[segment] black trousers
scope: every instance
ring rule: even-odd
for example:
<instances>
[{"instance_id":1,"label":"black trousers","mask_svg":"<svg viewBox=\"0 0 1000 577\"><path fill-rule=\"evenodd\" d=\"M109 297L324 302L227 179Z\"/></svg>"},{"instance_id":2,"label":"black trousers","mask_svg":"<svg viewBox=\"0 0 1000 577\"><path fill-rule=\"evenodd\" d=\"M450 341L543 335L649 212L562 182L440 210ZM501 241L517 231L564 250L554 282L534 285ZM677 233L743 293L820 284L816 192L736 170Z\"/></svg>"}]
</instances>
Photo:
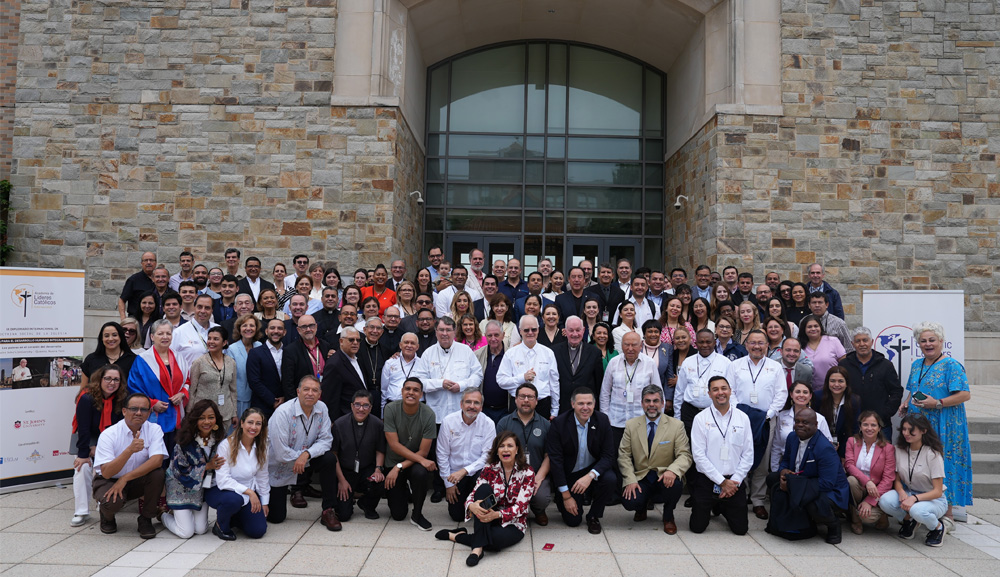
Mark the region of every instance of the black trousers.
<instances>
[{"instance_id":1,"label":"black trousers","mask_svg":"<svg viewBox=\"0 0 1000 577\"><path fill-rule=\"evenodd\" d=\"M683 484L681 479L677 478L671 487L665 487L662 482L658 481L658 473L653 469L642 479L638 481L640 490L634 497L630 499L623 495L622 500L622 505L625 510L630 511L645 510L650 500L663 503L663 521L673 521L675 508L682 494Z\"/></svg>"},{"instance_id":2,"label":"black trousers","mask_svg":"<svg viewBox=\"0 0 1000 577\"><path fill-rule=\"evenodd\" d=\"M452 520L456 522L462 522L465 518L465 500L471 492L478 479L478 474L476 475L468 475L461 480L457 484L459 495L456 503L448 503L448 513Z\"/></svg>"},{"instance_id":3,"label":"black trousers","mask_svg":"<svg viewBox=\"0 0 1000 577\"><path fill-rule=\"evenodd\" d=\"M420 514L434 477L440 478L436 473L432 473L419 464L414 464L407 468L400 470L394 486L387 491L387 499L392 519L399 521L405 519L409 508L408 502L412 495L413 515Z\"/></svg>"},{"instance_id":4,"label":"black trousers","mask_svg":"<svg viewBox=\"0 0 1000 577\"><path fill-rule=\"evenodd\" d=\"M338 483L336 472L337 456L331 452L327 452L319 456L311 458L306 470L310 474L315 473L319 475L322 495L322 509L324 510L334 507L336 503ZM279 524L287 518L287 510L289 486L276 487L272 485L270 494L269 513L266 520L270 523Z\"/></svg>"},{"instance_id":5,"label":"black trousers","mask_svg":"<svg viewBox=\"0 0 1000 577\"><path fill-rule=\"evenodd\" d=\"M473 515L474 525L474 532L470 534L458 534L455 538L455 542L474 548L480 547L490 551L498 551L514 545L523 539L524 533L514 525L502 526L499 519L485 524ZM492 490L488 483L477 488L474 500L484 499L490 495Z\"/></svg>"},{"instance_id":6,"label":"black trousers","mask_svg":"<svg viewBox=\"0 0 1000 577\"><path fill-rule=\"evenodd\" d=\"M690 439L693 422L694 417L703 410L685 402L681 407L681 420L689 440ZM693 491L694 479L697 469L693 461L685 475L689 490Z\"/></svg>"},{"instance_id":7,"label":"black trousers","mask_svg":"<svg viewBox=\"0 0 1000 577\"><path fill-rule=\"evenodd\" d=\"M749 525L745 487L741 484L735 495L721 500L714 492L714 483L704 475L696 472L691 488L691 492L694 502L690 519L690 530L694 533L702 533L706 530L710 520L713 508L717 506L727 521L732 532L738 535L743 535L747 533Z\"/></svg>"},{"instance_id":8,"label":"black trousers","mask_svg":"<svg viewBox=\"0 0 1000 577\"><path fill-rule=\"evenodd\" d=\"M353 515L355 501L362 510L375 510L384 492L384 483L371 482L369 478L374 472L373 466L356 473L352 470L341 470L351 487L351 493L345 501L341 499L339 493L336 497L334 508L340 521L348 521ZM361 497L355 498L359 493Z\"/></svg>"},{"instance_id":9,"label":"black trousers","mask_svg":"<svg viewBox=\"0 0 1000 577\"><path fill-rule=\"evenodd\" d=\"M605 508L610 502L618 482L615 473L609 470L592 482L587 492L591 494L592 502L590 510L585 516L589 519L594 518L599 519L603 516ZM570 493L576 502L578 513L572 516L565 508L563 499L561 495L555 495L555 502L567 526L574 527L578 526L582 523L584 515L584 494ZM588 466L567 476L567 485L571 490L574 483L584 476L589 474L593 467Z\"/></svg>"},{"instance_id":10,"label":"black trousers","mask_svg":"<svg viewBox=\"0 0 1000 577\"><path fill-rule=\"evenodd\" d=\"M443 495L445 491L445 487L443 479L435 472L431 481L431 486L434 492L439 493ZM427 458L437 463L438 462L437 453L437 440L440 435L440 422L436 426L437 433L438 433L432 441L430 452Z\"/></svg>"}]
</instances>

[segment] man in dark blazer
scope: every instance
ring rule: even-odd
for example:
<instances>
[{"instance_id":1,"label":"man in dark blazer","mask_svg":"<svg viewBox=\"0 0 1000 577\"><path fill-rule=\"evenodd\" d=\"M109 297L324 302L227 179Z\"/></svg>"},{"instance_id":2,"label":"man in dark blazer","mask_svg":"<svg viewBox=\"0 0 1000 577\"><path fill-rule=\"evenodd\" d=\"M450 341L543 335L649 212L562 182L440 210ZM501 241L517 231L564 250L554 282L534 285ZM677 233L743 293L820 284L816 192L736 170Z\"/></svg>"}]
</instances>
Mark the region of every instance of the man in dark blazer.
<instances>
[{"instance_id":1,"label":"man in dark blazer","mask_svg":"<svg viewBox=\"0 0 1000 577\"><path fill-rule=\"evenodd\" d=\"M600 352L594 345L583 342L584 327L582 319L574 315L567 318L565 322L566 341L558 343L551 348L557 361L560 384L560 414L572 411L570 400L573 392L580 387L586 387L592 391L600 390L603 378L603 366ZM574 359L576 366L574 370Z\"/></svg>"},{"instance_id":2,"label":"man in dark blazer","mask_svg":"<svg viewBox=\"0 0 1000 577\"><path fill-rule=\"evenodd\" d=\"M768 474L767 483L771 489L772 515L773 522L769 522L767 531L781 535L795 527L783 527L781 521L789 519L789 514L804 511L813 525L827 525L826 543L837 544L841 542L841 526L836 514L836 509L846 510L849 506L849 487L843 466L835 448L823 434L817 434L817 414L809 408L800 411L795 415L794 432L788 435L784 452L777 471ZM805 531L815 534L815 527L809 527Z\"/></svg>"},{"instance_id":3,"label":"man in dark blazer","mask_svg":"<svg viewBox=\"0 0 1000 577\"><path fill-rule=\"evenodd\" d=\"M584 496L590 490L592 497L592 506L586 516L590 534L600 534L602 530L600 520L617 487L617 480L612 466L617 457L617 450L613 445L610 421L604 413L595 411L596 397L590 389L581 387L574 392L571 398L573 411L560 415L553 420L546 440L552 483L559 493L554 499L565 523L571 527L579 526L583 519ZM581 446L580 439L585 439L586 445Z\"/></svg>"},{"instance_id":4,"label":"man in dark blazer","mask_svg":"<svg viewBox=\"0 0 1000 577\"><path fill-rule=\"evenodd\" d=\"M248 385L252 391L251 402L251 407L256 407L263 411L267 417L271 416L276 408L285 400L281 377L281 370L275 362L275 354L280 360L284 354L282 342L285 331L283 321L276 319L270 319L265 328L266 339L264 346L252 348L247 355L246 369Z\"/></svg>"},{"instance_id":5,"label":"man in dark blazer","mask_svg":"<svg viewBox=\"0 0 1000 577\"><path fill-rule=\"evenodd\" d=\"M254 307L254 311L257 311L257 303L261 291L268 289L274 290L275 286L270 282L260 277L261 267L261 262L257 257L249 256L245 262L245 268L246 276L238 281L237 288L237 294L250 294Z\"/></svg>"},{"instance_id":6,"label":"man in dark blazer","mask_svg":"<svg viewBox=\"0 0 1000 577\"><path fill-rule=\"evenodd\" d=\"M323 370L321 399L327 406L333 421L346 414L351 414L351 406L355 391L366 390L372 395L373 406L381 406L381 391L376 386L366 387L371 381L371 372L358 357L359 347L363 338L357 330L351 327L340 332L340 350L328 359Z\"/></svg>"},{"instance_id":7,"label":"man in dark blazer","mask_svg":"<svg viewBox=\"0 0 1000 577\"><path fill-rule=\"evenodd\" d=\"M609 263L602 263L599 268L598 282L597 284L587 288L587 292L599 301L601 313L600 319L608 323L612 322L615 313L620 305L627 297L615 280L615 272Z\"/></svg>"},{"instance_id":8,"label":"man in dark blazer","mask_svg":"<svg viewBox=\"0 0 1000 577\"><path fill-rule=\"evenodd\" d=\"M555 304L559 308L560 316L563 322L571 316L583 316L583 303L587 297L585 276L583 271L579 266L574 266L568 272L568 289L563 293L557 296Z\"/></svg>"},{"instance_id":9,"label":"man in dark blazer","mask_svg":"<svg viewBox=\"0 0 1000 577\"><path fill-rule=\"evenodd\" d=\"M292 296L289 302L289 308L292 315L284 321L286 333L283 343L287 345L299 339L299 333L296 329L300 319L307 311L307 301L305 295L297 294ZM316 322L315 316L311 318ZM297 381L295 385L297 388Z\"/></svg>"},{"instance_id":10,"label":"man in dark blazer","mask_svg":"<svg viewBox=\"0 0 1000 577\"><path fill-rule=\"evenodd\" d=\"M326 362L329 349L326 343L316 337L317 327L315 319L310 315L304 315L299 318L298 324L295 328L298 332L299 338L290 343L285 340L281 371L282 379L282 387L285 399L290 399L297 396L296 392L300 379L307 375L322 375L322 369Z\"/></svg>"},{"instance_id":11,"label":"man in dark blazer","mask_svg":"<svg viewBox=\"0 0 1000 577\"><path fill-rule=\"evenodd\" d=\"M230 344L237 342L242 338L234 328L235 322L244 315L252 313L254 309L251 295L243 293L237 293L234 303L234 308L235 316L229 319L223 320L220 324L227 332Z\"/></svg>"}]
</instances>

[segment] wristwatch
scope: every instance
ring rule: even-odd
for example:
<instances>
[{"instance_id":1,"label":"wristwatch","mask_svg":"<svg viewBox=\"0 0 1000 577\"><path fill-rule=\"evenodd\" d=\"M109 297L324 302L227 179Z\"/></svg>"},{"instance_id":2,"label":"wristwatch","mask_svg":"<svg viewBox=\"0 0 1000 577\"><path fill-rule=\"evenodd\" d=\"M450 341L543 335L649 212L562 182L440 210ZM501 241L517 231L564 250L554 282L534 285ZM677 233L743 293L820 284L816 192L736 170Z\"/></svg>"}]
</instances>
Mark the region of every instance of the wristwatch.
<instances>
[{"instance_id":1,"label":"wristwatch","mask_svg":"<svg viewBox=\"0 0 1000 577\"><path fill-rule=\"evenodd\" d=\"M943 407L943 403L941 399L939 399L936 401L935 408L938 409L942 409Z\"/></svg>"},{"instance_id":2,"label":"wristwatch","mask_svg":"<svg viewBox=\"0 0 1000 577\"><path fill-rule=\"evenodd\" d=\"M400 461L400 463L398 463L394 466L398 469L401 470L403 469L403 465Z\"/></svg>"}]
</instances>

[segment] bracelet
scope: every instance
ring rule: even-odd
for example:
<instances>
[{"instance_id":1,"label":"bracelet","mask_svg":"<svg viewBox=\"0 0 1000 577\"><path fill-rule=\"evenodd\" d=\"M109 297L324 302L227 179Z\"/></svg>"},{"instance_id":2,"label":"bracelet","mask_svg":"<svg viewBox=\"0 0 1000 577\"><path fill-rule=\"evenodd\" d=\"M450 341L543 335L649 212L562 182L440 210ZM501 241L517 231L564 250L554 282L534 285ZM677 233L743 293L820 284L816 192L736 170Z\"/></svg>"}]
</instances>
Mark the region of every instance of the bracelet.
<instances>
[{"instance_id":1,"label":"bracelet","mask_svg":"<svg viewBox=\"0 0 1000 577\"><path fill-rule=\"evenodd\" d=\"M918 502L920 501L919 496L918 494L914 494L913 496L916 502Z\"/></svg>"}]
</instances>

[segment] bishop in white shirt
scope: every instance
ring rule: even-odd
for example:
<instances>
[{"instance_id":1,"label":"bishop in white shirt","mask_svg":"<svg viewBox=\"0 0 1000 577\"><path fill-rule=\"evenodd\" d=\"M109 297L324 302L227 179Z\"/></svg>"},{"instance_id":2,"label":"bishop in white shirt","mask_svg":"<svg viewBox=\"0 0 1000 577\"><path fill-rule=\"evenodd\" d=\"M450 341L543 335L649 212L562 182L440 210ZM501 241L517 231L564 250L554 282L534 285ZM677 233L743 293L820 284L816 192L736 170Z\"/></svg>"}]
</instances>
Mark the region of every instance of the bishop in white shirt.
<instances>
[{"instance_id":1,"label":"bishop in white shirt","mask_svg":"<svg viewBox=\"0 0 1000 577\"><path fill-rule=\"evenodd\" d=\"M539 327L537 318L531 315L523 315L518 323L522 340L520 344L509 349L505 352L497 373L497 384L514 396L520 384L529 383L535 386L538 392L538 404L535 411L544 417L555 418L559 413L560 384L557 363L553 352L548 348L537 343Z\"/></svg>"},{"instance_id":2,"label":"bishop in white shirt","mask_svg":"<svg viewBox=\"0 0 1000 577\"><path fill-rule=\"evenodd\" d=\"M485 465L496 434L496 424L486 415L481 413L484 397L479 389L469 389L463 392L460 410L447 415L442 421L437 440L437 460L439 473L445 484L449 515L456 522L465 521L465 502L475 485L479 474Z\"/></svg>"},{"instance_id":3,"label":"bishop in white shirt","mask_svg":"<svg viewBox=\"0 0 1000 577\"><path fill-rule=\"evenodd\" d=\"M480 387L484 377L482 366L469 346L455 342L456 326L452 317L443 317L436 320L436 331L437 343L428 348L421 357L421 362L413 374L422 381L426 404L435 411L436 422L440 424L444 416L460 409L461 393L468 389Z\"/></svg>"}]
</instances>

